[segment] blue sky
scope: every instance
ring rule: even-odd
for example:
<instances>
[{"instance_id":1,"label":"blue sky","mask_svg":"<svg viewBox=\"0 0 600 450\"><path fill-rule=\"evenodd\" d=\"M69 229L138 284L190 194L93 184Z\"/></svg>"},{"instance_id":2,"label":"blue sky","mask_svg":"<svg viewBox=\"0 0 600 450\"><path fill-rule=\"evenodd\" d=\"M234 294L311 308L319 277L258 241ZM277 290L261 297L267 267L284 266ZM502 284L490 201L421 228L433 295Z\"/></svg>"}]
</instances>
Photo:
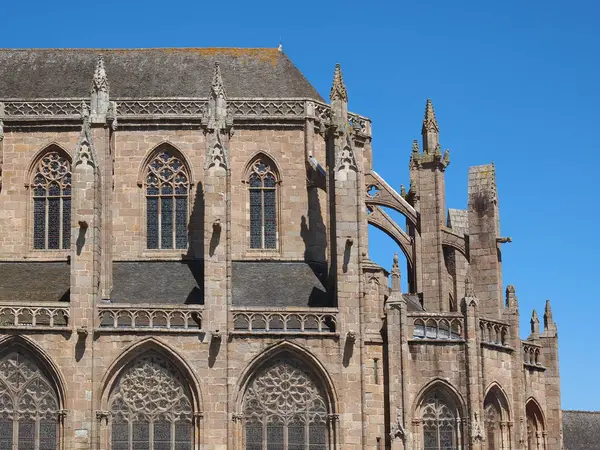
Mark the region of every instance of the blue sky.
<instances>
[{"instance_id":1,"label":"blue sky","mask_svg":"<svg viewBox=\"0 0 600 450\"><path fill-rule=\"evenodd\" d=\"M600 394L595 382L600 366L596 328L600 302L597 226L600 221L597 181L600 171L597 136L600 99L600 4L592 1L510 0L499 2L463 1L318 2L312 1L215 2L179 1L63 2L5 2L0 9L2 20L1 47L276 47L281 39L285 51L325 98L328 94L335 62L341 63L348 90L351 110L373 118L374 167L393 186L408 185L408 161L412 139L419 138L425 98L432 98L440 126L442 147L451 149L451 164L446 173L447 207L466 208L467 166L495 162L500 199L502 235L513 237L513 243L503 246L503 282L515 285L520 302L522 336L526 337L533 307L542 315L546 298L551 299L555 319L559 326L563 408L600 410ZM388 268L395 248L387 237L376 231L371 233L371 258Z\"/></svg>"}]
</instances>

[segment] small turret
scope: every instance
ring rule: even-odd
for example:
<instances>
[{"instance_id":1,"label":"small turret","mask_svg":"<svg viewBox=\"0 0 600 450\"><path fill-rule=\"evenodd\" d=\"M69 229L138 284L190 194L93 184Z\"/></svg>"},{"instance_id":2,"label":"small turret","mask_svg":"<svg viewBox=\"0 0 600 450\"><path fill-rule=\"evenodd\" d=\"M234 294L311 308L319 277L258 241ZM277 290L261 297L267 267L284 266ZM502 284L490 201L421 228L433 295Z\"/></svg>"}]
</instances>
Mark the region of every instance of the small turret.
<instances>
[{"instance_id":1,"label":"small turret","mask_svg":"<svg viewBox=\"0 0 600 450\"><path fill-rule=\"evenodd\" d=\"M506 307L510 312L514 313L518 313L518 299L515 293L515 287L512 285L508 285L506 289Z\"/></svg>"},{"instance_id":2,"label":"small turret","mask_svg":"<svg viewBox=\"0 0 600 450\"><path fill-rule=\"evenodd\" d=\"M336 128L338 132L346 132L349 127L348 118L348 107L347 109L348 99L347 90L343 78L340 64L336 64L334 74L332 85L330 92L330 99L332 111L332 125Z\"/></svg>"}]
</instances>

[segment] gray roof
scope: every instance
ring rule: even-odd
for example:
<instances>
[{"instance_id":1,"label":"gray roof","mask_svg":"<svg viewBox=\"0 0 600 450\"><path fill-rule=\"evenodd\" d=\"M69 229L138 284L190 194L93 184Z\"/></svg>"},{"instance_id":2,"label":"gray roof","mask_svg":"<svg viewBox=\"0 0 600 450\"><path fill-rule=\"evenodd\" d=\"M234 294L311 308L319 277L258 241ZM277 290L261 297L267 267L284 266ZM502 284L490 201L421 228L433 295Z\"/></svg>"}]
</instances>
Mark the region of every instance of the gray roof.
<instances>
[{"instance_id":1,"label":"gray roof","mask_svg":"<svg viewBox=\"0 0 600 450\"><path fill-rule=\"evenodd\" d=\"M600 450L600 412L580 411L573 411L563 410L563 436L564 450Z\"/></svg>"},{"instance_id":2,"label":"gray roof","mask_svg":"<svg viewBox=\"0 0 600 450\"><path fill-rule=\"evenodd\" d=\"M419 295L415 294L402 294L403 298L406 300L407 308L407 312L417 312L424 311Z\"/></svg>"},{"instance_id":3,"label":"gray roof","mask_svg":"<svg viewBox=\"0 0 600 450\"><path fill-rule=\"evenodd\" d=\"M103 55L112 98L187 97L208 97L215 62L219 63L228 97L303 98L322 100L319 94L284 53L270 48L245 49L235 48L153 48L149 49L0 49L0 99L65 98L78 98L89 97L92 78L98 56Z\"/></svg>"},{"instance_id":4,"label":"gray roof","mask_svg":"<svg viewBox=\"0 0 600 450\"><path fill-rule=\"evenodd\" d=\"M203 279L203 261L145 261L143 262L113 262L113 289L111 295L111 301L115 303L130 303L139 304L143 303L180 305L187 304L204 304Z\"/></svg>"},{"instance_id":5,"label":"gray roof","mask_svg":"<svg viewBox=\"0 0 600 450\"><path fill-rule=\"evenodd\" d=\"M448 216L447 225L451 228L456 232L460 234L468 234L468 211L459 209L448 209Z\"/></svg>"},{"instance_id":6,"label":"gray roof","mask_svg":"<svg viewBox=\"0 0 600 450\"><path fill-rule=\"evenodd\" d=\"M0 267L0 301L12 301L26 303L69 301L70 277L70 268L66 262L1 262Z\"/></svg>"},{"instance_id":7,"label":"gray roof","mask_svg":"<svg viewBox=\"0 0 600 450\"><path fill-rule=\"evenodd\" d=\"M280 307L331 306L330 298L325 287L327 283L327 265L318 263L296 262L239 262L233 262L232 271L232 301L234 306L275 306Z\"/></svg>"}]
</instances>

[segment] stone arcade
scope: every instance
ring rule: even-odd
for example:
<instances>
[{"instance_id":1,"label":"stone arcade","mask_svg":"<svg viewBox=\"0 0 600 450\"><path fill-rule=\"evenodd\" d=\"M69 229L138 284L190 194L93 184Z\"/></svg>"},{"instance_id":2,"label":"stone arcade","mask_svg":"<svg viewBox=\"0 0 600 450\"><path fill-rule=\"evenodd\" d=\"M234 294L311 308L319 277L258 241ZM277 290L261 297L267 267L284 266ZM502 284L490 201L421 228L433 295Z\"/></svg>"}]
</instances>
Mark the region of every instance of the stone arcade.
<instances>
[{"instance_id":1,"label":"stone arcade","mask_svg":"<svg viewBox=\"0 0 600 450\"><path fill-rule=\"evenodd\" d=\"M494 165L469 168L467 210L446 209L444 175L451 158L440 146L438 125L431 101L426 102L421 145L415 140L406 155L410 168L410 188L396 191L372 169L371 120L348 111L348 97L339 65L335 69L329 104L324 101L282 51L275 49L0 50L0 449L224 450L479 449L559 450L562 443L557 330L548 301L543 314L543 329L534 310L529 339L520 339L518 302L513 285L503 290L500 249L509 239L500 234ZM371 224L389 234L406 258L408 292L401 293L399 258L394 259L390 272L369 260L367 229ZM403 213L407 225L395 224L385 208Z\"/></svg>"}]
</instances>

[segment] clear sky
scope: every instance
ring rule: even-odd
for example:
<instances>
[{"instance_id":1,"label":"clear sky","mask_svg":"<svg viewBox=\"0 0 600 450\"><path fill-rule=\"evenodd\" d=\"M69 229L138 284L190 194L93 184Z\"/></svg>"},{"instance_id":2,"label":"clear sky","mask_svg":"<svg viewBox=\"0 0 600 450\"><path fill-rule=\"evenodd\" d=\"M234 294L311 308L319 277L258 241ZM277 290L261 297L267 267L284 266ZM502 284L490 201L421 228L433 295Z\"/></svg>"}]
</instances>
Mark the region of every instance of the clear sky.
<instances>
[{"instance_id":1,"label":"clear sky","mask_svg":"<svg viewBox=\"0 0 600 450\"><path fill-rule=\"evenodd\" d=\"M597 138L600 98L600 3L592 0L506 0L497 2L432 0L428 1L243 1L214 2L173 0L165 2L131 0L90 2L66 0L57 1L5 1L0 8L0 47L276 47L281 40L287 54L327 99L335 62L341 63L349 95L350 110L373 118L374 167L394 188L409 184L407 168L412 139L419 138L425 100L432 97L441 131L441 147L451 149L451 164L446 173L447 207L466 208L467 166L495 162L499 191L502 235L513 237L513 243L503 245L504 284L515 284L520 304L522 337L527 336L532 308L542 316L545 300L550 299L559 331L563 408L600 410L600 393L596 382L600 368L600 352L598 344L600 249L596 233L600 219L597 182L600 178L599 147ZM371 232L371 258L389 269L395 244L377 230Z\"/></svg>"}]
</instances>

